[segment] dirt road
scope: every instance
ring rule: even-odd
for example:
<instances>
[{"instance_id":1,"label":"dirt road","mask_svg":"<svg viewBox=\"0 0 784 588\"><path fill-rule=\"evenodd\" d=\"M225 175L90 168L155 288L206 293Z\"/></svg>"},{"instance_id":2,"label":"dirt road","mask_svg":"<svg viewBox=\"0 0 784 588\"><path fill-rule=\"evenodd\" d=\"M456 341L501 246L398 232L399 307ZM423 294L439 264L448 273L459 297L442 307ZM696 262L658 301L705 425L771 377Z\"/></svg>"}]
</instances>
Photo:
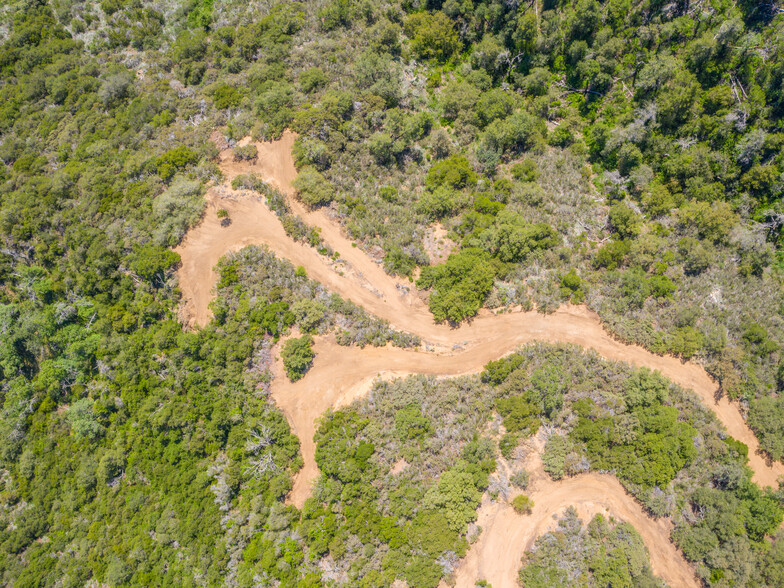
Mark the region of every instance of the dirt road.
<instances>
[{"instance_id":1,"label":"dirt road","mask_svg":"<svg viewBox=\"0 0 784 588\"><path fill-rule=\"evenodd\" d=\"M693 389L706 405L712 408L732 436L748 445L755 482L776 487L778 477L784 474L784 464L768 464L759 453L759 444L736 407L725 398L716 401L717 385L699 365L669 356L658 356L638 346L619 343L604 329L598 317L584 307L564 306L550 316L534 312L516 312L497 315L484 311L469 323L455 329L434 322L431 314L411 283L393 278L342 234L341 229L321 210L309 211L295 198L288 199L292 210L310 224L321 227L324 239L354 271L339 274L327 259L311 248L294 241L286 235L278 219L259 198L234 192L229 186L232 179L241 173L255 173L287 194L293 195L292 180L297 176L290 150L296 135L286 132L278 142L256 143L259 155L255 162L234 162L231 150L221 151L220 166L227 179L225 185L209 189L207 196L207 210L201 223L190 231L177 250L183 259L178 279L186 301L182 311L186 324L204 325L210 318L209 304L217 278L213 268L222 255L250 244L265 244L278 255L306 268L309 276L398 328L418 335L442 353L452 353L456 345L464 351L461 362L494 359L522 344L535 340L572 343L594 350L603 357L660 370L667 377L684 387ZM229 227L222 227L217 216L218 208L227 208L232 221ZM425 355L424 364L434 359L431 355ZM350 361L359 364L359 355Z\"/></svg>"},{"instance_id":2,"label":"dirt road","mask_svg":"<svg viewBox=\"0 0 784 588\"><path fill-rule=\"evenodd\" d=\"M338 346L331 337L316 337L314 366L305 378L292 385L278 367L271 393L301 441L304 464L288 500L301 507L317 474L313 437L319 417L329 408L346 405L365 394L376 377L392 377L415 373L454 375L477 372L488 362L510 352L520 345L536 340L577 344L606 358L658 370L673 381L696 392L707 406L714 410L730 435L748 445L755 482L774 486L784 471L782 463L767 464L758 452L759 444L736 407L725 399L715 400L717 385L699 365L668 356L658 356L638 346L622 344L605 331L598 316L581 306L563 306L550 316L528 311L496 315L484 310L474 320L455 329L436 323L411 283L390 277L359 248L354 246L323 210L308 211L294 198L288 199L292 210L309 224L321 227L323 240L342 255L343 265L352 271L339 273L330 261L312 249L289 239L278 220L259 197L231 190L230 180L240 173L255 173L291 197L296 173L290 152L295 136L288 132L277 142L256 143L260 154L256 162L234 163L230 149L222 152L220 166L228 181L207 192L207 210L201 223L190 231L178 249L183 261L178 276L184 297L183 319L189 326L205 325L211 317L209 306L217 276L212 269L223 254L251 244L266 244L276 254L306 268L309 276L398 328L421 336L429 351L384 348L348 349ZM531 517L518 517L507 505L485 504L479 512L485 532L464 560L458 575L458 586L471 586L475 578L484 577L497 586L511 586L514 582L523 550L552 522L551 515L573 504L586 519L598 512L607 512L636 526L649 548L654 571L675 586L695 586L690 567L669 541L667 523L650 519L612 476L589 474L556 483L545 476L537 479L531 491L537 504ZM219 208L227 209L233 222L222 228L216 213Z\"/></svg>"},{"instance_id":3,"label":"dirt road","mask_svg":"<svg viewBox=\"0 0 784 588\"><path fill-rule=\"evenodd\" d=\"M484 530L459 566L456 576L458 587L473 588L477 579L486 579L494 586L514 586L522 556L538 536L555 527L553 516L572 504L586 523L593 515L601 513L631 523L641 535L650 553L652 570L674 587L697 586L692 568L670 541L671 523L666 519L655 520L646 515L639 504L613 476L591 473L555 482L544 471L540 456L544 438L539 437L533 441L525 466L531 475L528 493L536 503L532 515L520 516L507 503L486 501L480 508L477 522ZM281 360L276 360L273 396L299 438L305 465L295 478L288 501L300 508L311 494L311 487L319 474L314 458L315 446L313 439L318 419L327 409L345 406L364 396L378 377L389 379L416 373L453 376L477 372L489 361L515 348L514 342L507 342L510 347L499 347L491 342L472 347L471 351L449 355L424 353L391 347L354 349L349 354L330 337L315 337L314 349L317 355L313 366L305 378L293 383L284 376Z\"/></svg>"}]
</instances>

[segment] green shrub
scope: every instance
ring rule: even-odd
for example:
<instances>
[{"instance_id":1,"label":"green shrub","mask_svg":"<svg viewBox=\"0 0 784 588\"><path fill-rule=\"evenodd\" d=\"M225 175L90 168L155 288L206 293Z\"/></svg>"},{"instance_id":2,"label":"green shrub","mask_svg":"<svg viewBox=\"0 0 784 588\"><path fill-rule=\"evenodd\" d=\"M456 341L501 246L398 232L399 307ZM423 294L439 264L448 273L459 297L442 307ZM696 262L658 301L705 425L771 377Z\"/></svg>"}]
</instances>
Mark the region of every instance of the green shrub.
<instances>
[{"instance_id":1,"label":"green shrub","mask_svg":"<svg viewBox=\"0 0 784 588\"><path fill-rule=\"evenodd\" d=\"M539 176L539 173L533 161L529 159L526 159L521 162L514 164L510 170L513 177L519 181L528 182L533 182L537 180Z\"/></svg>"},{"instance_id":2,"label":"green shrub","mask_svg":"<svg viewBox=\"0 0 784 588\"><path fill-rule=\"evenodd\" d=\"M300 171L297 177L293 182L295 188L300 199L306 204L313 207L328 204L333 198L333 189L328 180L319 172L311 166L307 166Z\"/></svg>"},{"instance_id":3,"label":"green shrub","mask_svg":"<svg viewBox=\"0 0 784 588\"><path fill-rule=\"evenodd\" d=\"M561 278L561 296L576 304L582 303L585 299L586 294L584 285L582 280L577 274L573 268Z\"/></svg>"},{"instance_id":4,"label":"green shrub","mask_svg":"<svg viewBox=\"0 0 784 588\"><path fill-rule=\"evenodd\" d=\"M185 146L180 146L166 152L157 158L155 162L155 167L159 176L166 181L170 180L176 172L194 163L198 160L197 154L192 150Z\"/></svg>"},{"instance_id":5,"label":"green shrub","mask_svg":"<svg viewBox=\"0 0 784 588\"><path fill-rule=\"evenodd\" d=\"M429 169L425 180L425 184L428 189L432 191L439 187L444 186L454 189L459 189L469 187L476 185L477 178L466 157L461 155L455 155L435 163Z\"/></svg>"},{"instance_id":6,"label":"green shrub","mask_svg":"<svg viewBox=\"0 0 784 588\"><path fill-rule=\"evenodd\" d=\"M612 270L622 266L625 259L631 249L629 241L623 240L621 241L612 241L605 244L598 250L594 262L595 267L600 268L604 268Z\"/></svg>"},{"instance_id":7,"label":"green shrub","mask_svg":"<svg viewBox=\"0 0 784 588\"><path fill-rule=\"evenodd\" d=\"M423 289L432 288L429 305L436 321L448 321L456 323L476 314L483 304L493 285L497 270L485 252L468 249L456 254L451 254L445 263L437 266L424 267L416 286Z\"/></svg>"},{"instance_id":8,"label":"green shrub","mask_svg":"<svg viewBox=\"0 0 784 588\"><path fill-rule=\"evenodd\" d=\"M528 256L537 251L549 249L558 245L561 241L560 235L549 225L545 223L530 224L524 218L508 209L504 209L499 212L493 225L480 234L477 241L483 248L503 262L520 262L526 260Z\"/></svg>"},{"instance_id":9,"label":"green shrub","mask_svg":"<svg viewBox=\"0 0 784 588\"><path fill-rule=\"evenodd\" d=\"M417 56L426 60L433 59L439 62L447 62L455 52L460 49L461 43L457 32L451 20L443 12L436 12L432 14L425 12L418 12L408 16L404 23L404 30L411 40L412 47Z\"/></svg>"},{"instance_id":10,"label":"green shrub","mask_svg":"<svg viewBox=\"0 0 784 588\"><path fill-rule=\"evenodd\" d=\"M213 101L215 108L220 109L235 108L242 102L243 94L239 89L226 84L222 84L213 91Z\"/></svg>"},{"instance_id":11,"label":"green shrub","mask_svg":"<svg viewBox=\"0 0 784 588\"><path fill-rule=\"evenodd\" d=\"M292 382L299 380L307 373L311 366L315 355L312 349L313 339L309 334L304 336L290 339L285 342L281 351L281 355L287 375Z\"/></svg>"},{"instance_id":12,"label":"green shrub","mask_svg":"<svg viewBox=\"0 0 784 588\"><path fill-rule=\"evenodd\" d=\"M555 480L559 480L563 478L566 472L565 467L566 456L572 448L572 443L568 437L561 435L551 435L547 440L542 457L545 471Z\"/></svg>"},{"instance_id":13,"label":"green shrub","mask_svg":"<svg viewBox=\"0 0 784 588\"><path fill-rule=\"evenodd\" d=\"M514 509L518 514L524 514L528 515L532 513L533 508L535 505L534 501L528 496L524 494L520 494L515 497L511 502Z\"/></svg>"},{"instance_id":14,"label":"green shrub","mask_svg":"<svg viewBox=\"0 0 784 588\"><path fill-rule=\"evenodd\" d=\"M307 94L311 93L326 86L328 82L328 79L325 73L318 67L312 67L299 74L299 84L302 91Z\"/></svg>"},{"instance_id":15,"label":"green shrub","mask_svg":"<svg viewBox=\"0 0 784 588\"><path fill-rule=\"evenodd\" d=\"M250 143L250 144L243 146L238 146L233 149L233 157L235 161L256 161L258 154L258 150L255 144Z\"/></svg>"},{"instance_id":16,"label":"green shrub","mask_svg":"<svg viewBox=\"0 0 784 588\"><path fill-rule=\"evenodd\" d=\"M621 239L627 239L636 237L640 232L642 224L640 217L628 206L623 203L617 203L612 206L609 211L609 223L616 235Z\"/></svg>"}]
</instances>

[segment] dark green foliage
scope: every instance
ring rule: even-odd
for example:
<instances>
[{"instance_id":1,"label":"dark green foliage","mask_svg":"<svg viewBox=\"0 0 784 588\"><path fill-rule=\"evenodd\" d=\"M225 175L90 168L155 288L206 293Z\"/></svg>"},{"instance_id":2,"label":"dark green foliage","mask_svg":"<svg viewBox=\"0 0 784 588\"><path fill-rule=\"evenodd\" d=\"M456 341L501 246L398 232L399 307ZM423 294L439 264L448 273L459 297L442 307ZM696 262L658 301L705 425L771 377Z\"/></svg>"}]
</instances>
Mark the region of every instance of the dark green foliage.
<instances>
[{"instance_id":1,"label":"dark green foliage","mask_svg":"<svg viewBox=\"0 0 784 588\"><path fill-rule=\"evenodd\" d=\"M432 430L430 423L422 414L418 406L411 405L396 412L395 417L395 427L398 435L402 441L417 440L421 442Z\"/></svg>"},{"instance_id":2,"label":"dark green foliage","mask_svg":"<svg viewBox=\"0 0 784 588\"><path fill-rule=\"evenodd\" d=\"M441 12L430 13L420 12L411 15L406 19L404 29L406 33L411 39L412 46L417 56L423 59L433 59L440 62L448 61L461 45L458 34L451 20Z\"/></svg>"},{"instance_id":3,"label":"dark green foliage","mask_svg":"<svg viewBox=\"0 0 784 588\"><path fill-rule=\"evenodd\" d=\"M432 165L427 174L425 181L427 188L432 191L442 186L454 189L470 187L476 184L476 174L471 168L467 159L463 156L456 155L444 160L439 161Z\"/></svg>"},{"instance_id":4,"label":"dark green foliage","mask_svg":"<svg viewBox=\"0 0 784 588\"><path fill-rule=\"evenodd\" d=\"M215 108L220 109L224 109L236 107L241 103L243 96L242 92L236 88L223 83L213 91L213 99Z\"/></svg>"},{"instance_id":5,"label":"dark green foliage","mask_svg":"<svg viewBox=\"0 0 784 588\"><path fill-rule=\"evenodd\" d=\"M561 294L563 298L567 299L576 304L583 302L586 295L584 283L573 268L561 278Z\"/></svg>"},{"instance_id":6,"label":"dark green foliage","mask_svg":"<svg viewBox=\"0 0 784 588\"><path fill-rule=\"evenodd\" d=\"M694 430L691 426L677 422L677 410L655 403L647 407L638 407L629 412L620 425L621 418L602 418L592 417L591 406L586 407L588 415L582 416L573 433L573 439L585 444L589 460L599 469L615 469L620 477L643 487L664 486L674 478L677 472L697 456L693 443Z\"/></svg>"},{"instance_id":7,"label":"dark green foliage","mask_svg":"<svg viewBox=\"0 0 784 588\"><path fill-rule=\"evenodd\" d=\"M147 244L138 248L131 260L131 268L137 273L139 277L157 287L163 285L170 272L173 265L180 263L180 255L172 251L151 244Z\"/></svg>"},{"instance_id":8,"label":"dark green foliage","mask_svg":"<svg viewBox=\"0 0 784 588\"><path fill-rule=\"evenodd\" d=\"M198 157L196 153L191 149L185 146L180 146L165 153L156 159L155 164L155 169L162 179L167 180L171 179L176 172L197 161Z\"/></svg>"},{"instance_id":9,"label":"dark green foliage","mask_svg":"<svg viewBox=\"0 0 784 588\"><path fill-rule=\"evenodd\" d=\"M443 265L424 267L416 286L423 288L432 288L429 305L434 317L437 321L459 322L476 314L483 304L486 297L493 285L496 269L487 254L478 250L464 250L459 253L450 255Z\"/></svg>"},{"instance_id":10,"label":"dark green foliage","mask_svg":"<svg viewBox=\"0 0 784 588\"><path fill-rule=\"evenodd\" d=\"M287 375L291 381L296 381L302 378L311 366L315 355L312 349L313 340L311 336L307 335L300 337L287 340L284 344L281 350L281 355Z\"/></svg>"}]
</instances>

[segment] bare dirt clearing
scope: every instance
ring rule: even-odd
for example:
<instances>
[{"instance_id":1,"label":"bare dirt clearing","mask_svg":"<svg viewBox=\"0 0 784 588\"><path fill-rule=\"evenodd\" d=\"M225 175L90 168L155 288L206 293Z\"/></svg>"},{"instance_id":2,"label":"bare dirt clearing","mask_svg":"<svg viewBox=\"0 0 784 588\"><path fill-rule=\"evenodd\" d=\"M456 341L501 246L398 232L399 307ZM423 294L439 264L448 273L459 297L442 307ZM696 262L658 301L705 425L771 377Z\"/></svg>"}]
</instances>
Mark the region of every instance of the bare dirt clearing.
<instances>
[{"instance_id":1,"label":"bare dirt clearing","mask_svg":"<svg viewBox=\"0 0 784 588\"><path fill-rule=\"evenodd\" d=\"M312 481L318 476L313 438L318 419L327 409L346 405L365 394L377 376L392 377L415 373L454 375L477 372L489 361L498 358L531 341L570 343L591 349L606 358L658 370L681 386L694 390L708 407L712 408L732 436L748 445L755 482L773 487L784 470L782 463L768 464L758 452L759 444L738 410L725 398L716 401L717 385L699 365L668 356L658 356L638 346L622 344L605 331L599 317L584 307L564 306L549 316L530 311L495 314L484 310L474 320L455 329L435 323L427 307L411 284L389 276L358 247L354 247L324 210L309 211L293 197L288 200L292 211L311 225L320 226L323 240L342 255L339 265L287 236L275 215L257 195L231 190L229 181L241 173L254 173L291 196L294 192L290 182L297 176L290 150L296 136L288 132L277 142L256 143L259 158L254 162L235 162L230 149L221 152L220 165L228 183L210 189L207 194L207 210L201 223L190 231L178 249L183 261L178 274L185 301L182 311L184 322L192 326L206 324L210 318L209 304L217 278L213 268L223 254L251 244L266 244L276 254L306 268L309 276L398 328L421 336L429 352L391 348L346 349L337 345L332 337L318 337L315 344L316 360L306 378L292 385L279 370L271 391L301 442L305 466L297 477L289 500L300 507L309 494ZM545 528L549 515L574 503L584 517L604 509L635 525L647 541L656 574L677 573L680 580L670 580L674 586L693 585L688 566L669 541L669 533L648 517L613 477L589 474L561 482L539 480L535 492L542 494L531 517L521 518L504 505L486 505L480 512L488 527L467 558L460 576L470 586L469 576L480 573L499 578L497 586L507 586L516 574L522 550ZM224 228L216 216L219 208L228 210L232 223ZM339 273L338 266L352 270Z\"/></svg>"},{"instance_id":2,"label":"bare dirt clearing","mask_svg":"<svg viewBox=\"0 0 784 588\"><path fill-rule=\"evenodd\" d=\"M456 245L448 236L448 231L441 223L437 223L428 228L424 240L424 248L428 255L431 264L435 265L446 261L450 254L454 249Z\"/></svg>"}]
</instances>

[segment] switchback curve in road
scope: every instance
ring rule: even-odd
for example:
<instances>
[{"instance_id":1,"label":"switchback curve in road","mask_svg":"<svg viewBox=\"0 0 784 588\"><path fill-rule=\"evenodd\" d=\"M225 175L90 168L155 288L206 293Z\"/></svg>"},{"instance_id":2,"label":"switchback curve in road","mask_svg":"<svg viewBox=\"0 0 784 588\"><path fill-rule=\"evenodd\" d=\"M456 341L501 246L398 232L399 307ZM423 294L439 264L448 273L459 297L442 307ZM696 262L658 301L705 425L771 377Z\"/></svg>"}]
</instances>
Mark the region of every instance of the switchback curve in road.
<instances>
[{"instance_id":1,"label":"switchback curve in road","mask_svg":"<svg viewBox=\"0 0 784 588\"><path fill-rule=\"evenodd\" d=\"M535 502L530 516L518 514L508 503L485 501L479 510L477 523L483 530L455 572L456 588L474 588L478 579L485 579L494 587L516 586L523 553L532 547L537 537L557 528L556 514L561 514L569 505L574 507L585 525L593 516L600 514L631 524L641 536L649 554L652 572L666 581L672 588L699 587L692 567L670 540L672 525L669 519L653 519L646 514L640 505L625 490L615 477L606 474L588 473L555 482L545 473L541 459L544 437L541 433L529 443L530 448L525 466L530 475L529 485L525 493Z\"/></svg>"}]
</instances>

